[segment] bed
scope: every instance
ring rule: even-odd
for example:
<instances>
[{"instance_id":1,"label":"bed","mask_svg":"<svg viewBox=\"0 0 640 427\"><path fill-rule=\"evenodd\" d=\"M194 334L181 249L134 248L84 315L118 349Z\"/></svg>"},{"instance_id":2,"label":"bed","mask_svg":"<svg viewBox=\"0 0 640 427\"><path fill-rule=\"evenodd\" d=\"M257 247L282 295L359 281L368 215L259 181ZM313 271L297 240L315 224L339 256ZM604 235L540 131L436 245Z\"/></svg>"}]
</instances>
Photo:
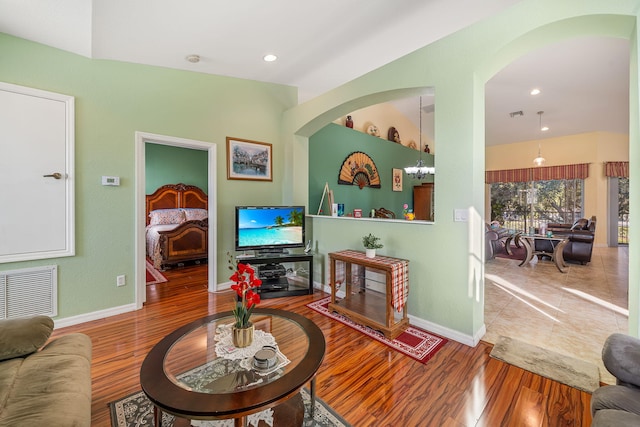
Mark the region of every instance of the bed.
<instances>
[{"instance_id":1,"label":"bed","mask_svg":"<svg viewBox=\"0 0 640 427\"><path fill-rule=\"evenodd\" d=\"M196 186L179 183L163 185L152 194L146 196L146 240L147 256L152 262L155 268L162 270L181 263L204 260L208 259L208 196L200 188Z\"/></svg>"}]
</instances>

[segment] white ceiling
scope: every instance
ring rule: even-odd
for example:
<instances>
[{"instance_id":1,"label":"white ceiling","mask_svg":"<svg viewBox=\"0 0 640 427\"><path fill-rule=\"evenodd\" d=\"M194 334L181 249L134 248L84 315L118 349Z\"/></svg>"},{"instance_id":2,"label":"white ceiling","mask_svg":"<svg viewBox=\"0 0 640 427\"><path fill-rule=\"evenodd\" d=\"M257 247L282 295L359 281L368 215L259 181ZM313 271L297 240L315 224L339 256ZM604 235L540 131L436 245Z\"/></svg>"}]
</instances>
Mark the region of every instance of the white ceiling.
<instances>
[{"instance_id":1,"label":"white ceiling","mask_svg":"<svg viewBox=\"0 0 640 427\"><path fill-rule=\"evenodd\" d=\"M298 86L300 102L321 94L512 5L520 0L354 0L301 1L297 0L248 0L236 1L206 0L54 0L0 0L0 31L95 59L109 59ZM628 133L628 46L624 40L591 39L571 41L547 48L516 61L493 78L487 86L487 145L534 139L538 117L535 112L542 109L551 129L549 136L598 130ZM417 99L396 104L417 120ZM532 99L526 95L533 85L544 90L538 98ZM276 54L279 60L266 64L261 58L268 53ZM200 63L187 62L185 58L191 54L201 55ZM524 116L512 120L507 113L523 109Z\"/></svg>"}]
</instances>

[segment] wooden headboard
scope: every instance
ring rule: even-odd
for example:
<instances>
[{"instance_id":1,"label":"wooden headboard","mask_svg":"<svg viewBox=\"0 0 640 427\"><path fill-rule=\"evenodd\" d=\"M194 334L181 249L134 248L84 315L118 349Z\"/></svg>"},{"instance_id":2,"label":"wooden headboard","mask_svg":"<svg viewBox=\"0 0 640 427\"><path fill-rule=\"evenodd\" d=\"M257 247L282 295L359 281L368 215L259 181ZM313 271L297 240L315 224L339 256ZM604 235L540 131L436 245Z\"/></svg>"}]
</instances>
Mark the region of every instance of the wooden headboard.
<instances>
[{"instance_id":1,"label":"wooden headboard","mask_svg":"<svg viewBox=\"0 0 640 427\"><path fill-rule=\"evenodd\" d=\"M184 208L197 208L208 209L208 196L200 188L196 186L179 183L180 184L169 184L159 187L152 195L146 195L146 223L149 224L149 213L154 210L159 209Z\"/></svg>"}]
</instances>

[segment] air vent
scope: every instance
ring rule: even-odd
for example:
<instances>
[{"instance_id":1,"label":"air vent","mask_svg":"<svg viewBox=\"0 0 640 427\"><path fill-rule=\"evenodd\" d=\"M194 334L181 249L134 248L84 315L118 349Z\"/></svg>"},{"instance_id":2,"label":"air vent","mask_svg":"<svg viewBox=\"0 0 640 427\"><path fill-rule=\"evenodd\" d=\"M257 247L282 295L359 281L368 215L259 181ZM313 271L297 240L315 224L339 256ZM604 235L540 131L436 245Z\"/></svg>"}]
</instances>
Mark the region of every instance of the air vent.
<instances>
[{"instance_id":1,"label":"air vent","mask_svg":"<svg viewBox=\"0 0 640 427\"><path fill-rule=\"evenodd\" d=\"M0 319L14 318L35 315L45 315L53 317L57 315L57 266L53 265L9 271L0 271Z\"/></svg>"}]
</instances>

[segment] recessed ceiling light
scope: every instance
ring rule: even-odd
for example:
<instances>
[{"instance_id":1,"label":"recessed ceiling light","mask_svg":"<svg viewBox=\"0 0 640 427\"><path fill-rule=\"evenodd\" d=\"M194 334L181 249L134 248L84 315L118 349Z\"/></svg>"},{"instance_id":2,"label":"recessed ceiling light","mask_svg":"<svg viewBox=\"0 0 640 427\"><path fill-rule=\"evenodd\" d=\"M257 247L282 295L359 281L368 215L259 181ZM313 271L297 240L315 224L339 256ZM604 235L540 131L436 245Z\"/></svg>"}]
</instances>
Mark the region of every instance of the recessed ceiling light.
<instances>
[{"instance_id":1,"label":"recessed ceiling light","mask_svg":"<svg viewBox=\"0 0 640 427\"><path fill-rule=\"evenodd\" d=\"M548 126L544 126L541 128L541 132L542 131L544 132L549 130L549 127Z\"/></svg>"},{"instance_id":2,"label":"recessed ceiling light","mask_svg":"<svg viewBox=\"0 0 640 427\"><path fill-rule=\"evenodd\" d=\"M531 90L530 94L535 96L536 95L540 94L541 93L540 89L535 88Z\"/></svg>"},{"instance_id":3,"label":"recessed ceiling light","mask_svg":"<svg viewBox=\"0 0 640 427\"><path fill-rule=\"evenodd\" d=\"M200 60L200 56L196 54L187 55L185 59L189 62L194 63L198 63Z\"/></svg>"},{"instance_id":4,"label":"recessed ceiling light","mask_svg":"<svg viewBox=\"0 0 640 427\"><path fill-rule=\"evenodd\" d=\"M273 62L277 60L277 56L273 54L268 54L263 57L263 59L264 61L269 62Z\"/></svg>"}]
</instances>

